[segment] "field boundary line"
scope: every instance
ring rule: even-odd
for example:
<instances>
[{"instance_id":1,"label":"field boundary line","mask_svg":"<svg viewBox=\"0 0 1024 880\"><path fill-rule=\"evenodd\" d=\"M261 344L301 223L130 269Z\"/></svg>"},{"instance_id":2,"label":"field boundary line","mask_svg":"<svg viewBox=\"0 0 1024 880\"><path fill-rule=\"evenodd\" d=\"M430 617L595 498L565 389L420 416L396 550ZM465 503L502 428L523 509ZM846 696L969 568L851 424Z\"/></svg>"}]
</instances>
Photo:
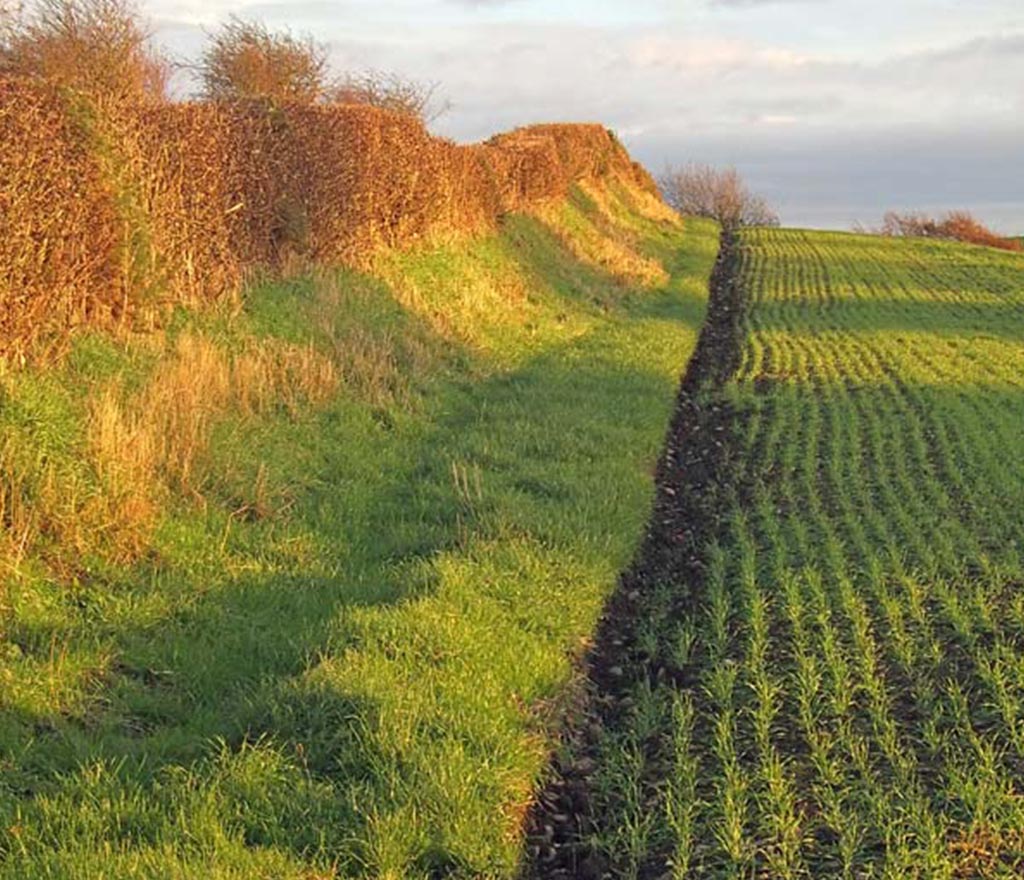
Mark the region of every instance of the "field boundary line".
<instances>
[{"instance_id":1,"label":"field boundary line","mask_svg":"<svg viewBox=\"0 0 1024 880\"><path fill-rule=\"evenodd\" d=\"M747 334L746 299L740 284L742 260L740 239L735 232L723 230L717 259L709 283L709 308L694 351L681 380L674 410L656 470L656 493L646 532L631 563L605 607L590 648L582 660L563 712L561 733L549 769L526 820L526 848L520 874L522 878L600 878L612 867L592 843L604 817L594 797L595 777L600 771L600 740L632 728L635 700L631 695L638 687L652 689L665 685L681 691L695 682L645 635L658 631L667 618L693 615L703 592L706 547L722 527L721 516L729 498L734 411L717 393L739 370ZM671 759L665 737L652 736L636 744L639 762L637 781L644 802L664 798L662 766ZM652 840L649 852L638 853L638 876L662 877L668 854Z\"/></svg>"}]
</instances>

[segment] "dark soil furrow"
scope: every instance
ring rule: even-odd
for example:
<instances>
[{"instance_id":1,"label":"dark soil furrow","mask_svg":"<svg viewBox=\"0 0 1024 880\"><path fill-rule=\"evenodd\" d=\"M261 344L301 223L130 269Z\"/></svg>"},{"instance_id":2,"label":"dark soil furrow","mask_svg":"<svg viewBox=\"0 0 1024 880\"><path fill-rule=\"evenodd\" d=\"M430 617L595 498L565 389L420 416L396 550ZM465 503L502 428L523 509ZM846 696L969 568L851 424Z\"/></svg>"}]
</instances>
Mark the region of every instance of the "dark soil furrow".
<instances>
[{"instance_id":1,"label":"dark soil furrow","mask_svg":"<svg viewBox=\"0 0 1024 880\"><path fill-rule=\"evenodd\" d=\"M715 393L734 375L740 364L745 335L744 298L739 284L740 248L736 234L723 231L719 256L711 278L708 314L694 355L682 380L673 417L656 473L656 498L644 540L605 609L592 646L583 663L576 698L567 714L560 747L552 760L549 776L527 819L527 848L522 874L526 878L594 878L619 875L620 871L594 841L621 817L607 812L606 796L595 796L602 767L601 743L632 736L637 711L635 693L641 687L695 688L692 668L678 668L665 650L652 649L647 633L663 631L665 618L692 619L702 605L706 547L721 531L737 468L732 466L735 412ZM657 810L670 760L668 739L661 730L639 743L643 753L640 804ZM666 870L665 842L653 836L630 870L640 877L660 877ZM706 719L698 719L695 740L699 742Z\"/></svg>"}]
</instances>

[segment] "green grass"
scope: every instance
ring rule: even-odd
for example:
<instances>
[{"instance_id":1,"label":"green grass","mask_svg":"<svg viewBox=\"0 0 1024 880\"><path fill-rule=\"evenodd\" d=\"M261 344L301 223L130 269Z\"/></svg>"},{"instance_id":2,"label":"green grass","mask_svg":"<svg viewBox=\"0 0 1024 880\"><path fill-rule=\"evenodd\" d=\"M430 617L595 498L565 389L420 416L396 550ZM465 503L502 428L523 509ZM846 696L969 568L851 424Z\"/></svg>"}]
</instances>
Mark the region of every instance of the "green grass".
<instances>
[{"instance_id":1,"label":"green grass","mask_svg":"<svg viewBox=\"0 0 1024 880\"><path fill-rule=\"evenodd\" d=\"M789 230L744 232L742 277L750 303L742 368L726 386L707 393L735 410L729 485L717 537L704 552L705 579L697 596L658 631L662 655L679 683L636 687L627 728L608 734L602 758L608 780L594 812L605 817L595 841L621 876L634 876L652 865L677 877L1012 877L1024 870L1024 804L1020 789L1024 748L1024 257L961 245ZM614 769L613 755L638 752L637 766ZM665 584L665 608L687 585Z\"/></svg>"},{"instance_id":2,"label":"green grass","mask_svg":"<svg viewBox=\"0 0 1024 880\"><path fill-rule=\"evenodd\" d=\"M250 290L240 313L179 314L160 343L83 337L65 365L5 376L0 414L0 449L25 477L4 485L6 504L51 505L24 541L9 533L0 602L0 877L248 878L510 876L519 858L521 819L547 756L556 701L607 596L638 542L652 497L652 473L680 374L697 340L718 233L707 223L678 227L643 219L614 199L618 216L601 214L581 196L573 217L640 256L664 261L670 280L656 287L625 286L607 269L580 262L566 244L575 233L516 216L492 237L382 258L372 277L346 273ZM111 387L126 408L159 379L183 338L201 338L231 363L255 346L312 346L339 376L329 396L267 400L247 410L231 398L205 422L194 468L154 491L159 513L130 549L110 550L120 472L89 457L91 401Z\"/></svg>"}]
</instances>

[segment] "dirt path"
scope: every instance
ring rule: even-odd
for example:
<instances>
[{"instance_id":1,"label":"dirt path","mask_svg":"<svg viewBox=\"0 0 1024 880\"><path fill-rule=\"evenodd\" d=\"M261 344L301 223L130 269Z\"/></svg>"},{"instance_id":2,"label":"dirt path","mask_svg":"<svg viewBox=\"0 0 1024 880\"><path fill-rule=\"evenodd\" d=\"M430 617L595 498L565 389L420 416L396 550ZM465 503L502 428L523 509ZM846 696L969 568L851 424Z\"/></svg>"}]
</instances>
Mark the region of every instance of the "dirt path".
<instances>
[{"instance_id":1,"label":"dirt path","mask_svg":"<svg viewBox=\"0 0 1024 880\"><path fill-rule=\"evenodd\" d=\"M657 494L645 538L607 606L581 673L578 697L568 715L563 741L552 763L550 776L528 819L527 852L522 874L526 878L600 878L620 875L607 854L616 847L606 841L620 817L609 815L606 790L608 744L631 735L638 746L632 782L636 801L651 812L658 809L663 769L669 758L664 728L655 724L650 736L636 738L637 689L665 687L685 689L691 686L660 636L666 620L681 616L698 601L704 576L703 550L719 529L718 515L730 479L730 410L708 391L722 386L739 366L745 329L742 292L739 288L739 244L734 234L723 233L718 260L711 278L708 314L694 355L681 382L677 403L657 472ZM632 872L641 877L666 877L668 855L661 844L638 828L625 834L622 845L640 850L631 855Z\"/></svg>"}]
</instances>

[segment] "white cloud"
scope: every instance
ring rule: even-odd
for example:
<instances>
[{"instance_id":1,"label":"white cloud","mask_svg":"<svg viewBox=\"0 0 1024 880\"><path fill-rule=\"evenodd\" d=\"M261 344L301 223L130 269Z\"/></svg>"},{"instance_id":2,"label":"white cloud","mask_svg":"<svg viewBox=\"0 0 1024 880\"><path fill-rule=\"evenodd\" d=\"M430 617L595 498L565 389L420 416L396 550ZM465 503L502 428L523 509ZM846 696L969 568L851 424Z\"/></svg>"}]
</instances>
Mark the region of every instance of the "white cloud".
<instances>
[{"instance_id":1,"label":"white cloud","mask_svg":"<svg viewBox=\"0 0 1024 880\"><path fill-rule=\"evenodd\" d=\"M808 144L828 137L841 142L866 130L890 144L911 131L934 133L930 143L955 140L967 167L983 152L971 143L1008 135L1024 150L1024 28L1007 28L1006 22L1021 19L1016 0L973 0L969 16L960 0L780 0L776 2L713 3L708 0L645 0L632 20L624 3L607 0L564 0L554 18L541 0L357 0L251 3L150 0L145 6L160 22L159 32L181 53L195 52L203 37L199 25L210 27L230 12L262 16L273 26L288 25L329 42L337 67L378 67L440 82L455 109L438 123L443 133L462 139L477 139L518 124L551 119L595 120L615 128L645 155L662 155L670 142L680 154L691 144L714 141L721 148L764 140L770 153L807 156Z\"/></svg>"}]
</instances>

